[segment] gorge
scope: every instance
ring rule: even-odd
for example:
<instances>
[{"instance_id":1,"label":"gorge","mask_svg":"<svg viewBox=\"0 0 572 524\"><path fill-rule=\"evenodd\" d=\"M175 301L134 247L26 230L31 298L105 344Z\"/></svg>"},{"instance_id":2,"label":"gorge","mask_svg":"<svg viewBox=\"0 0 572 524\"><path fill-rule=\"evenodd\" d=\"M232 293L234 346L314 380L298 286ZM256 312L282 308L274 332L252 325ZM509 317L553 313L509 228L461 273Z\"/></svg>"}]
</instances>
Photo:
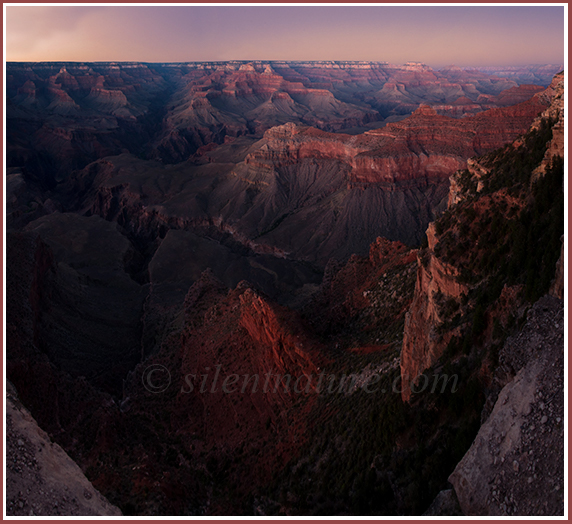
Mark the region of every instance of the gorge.
<instances>
[{"instance_id":1,"label":"gorge","mask_svg":"<svg viewBox=\"0 0 572 524\"><path fill-rule=\"evenodd\" d=\"M125 515L276 515L563 514L563 472L564 126L564 77L561 66L491 69L432 68L420 63L236 61L170 64L116 63L8 63L6 69L6 378L39 427L75 461L95 488ZM227 394L210 383L215 368L225 376L352 376L356 388L332 394L281 386L274 392L246 389ZM457 390L424 390L422 377L457 376ZM150 368L169 375L164 391L151 390ZM40 511L14 495L12 515ZM378 387L370 395L366 387L375 375ZM208 377L189 389L188 377ZM527 471L506 484L498 479ZM518 421L517 435L506 419Z\"/></svg>"}]
</instances>

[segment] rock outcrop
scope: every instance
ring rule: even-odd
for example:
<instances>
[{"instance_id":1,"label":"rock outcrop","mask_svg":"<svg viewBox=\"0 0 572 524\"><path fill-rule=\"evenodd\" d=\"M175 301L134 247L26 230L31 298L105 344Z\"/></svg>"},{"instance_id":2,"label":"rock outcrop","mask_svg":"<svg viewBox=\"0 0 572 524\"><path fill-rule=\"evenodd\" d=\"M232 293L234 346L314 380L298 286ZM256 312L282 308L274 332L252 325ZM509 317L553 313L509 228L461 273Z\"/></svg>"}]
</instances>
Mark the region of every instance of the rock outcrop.
<instances>
[{"instance_id":1,"label":"rock outcrop","mask_svg":"<svg viewBox=\"0 0 572 524\"><path fill-rule=\"evenodd\" d=\"M401 363L402 385L401 393L403 401L408 401L411 396L411 388L415 383L419 375L433 364L442 353L452 337L458 334L454 329L442 336L437 333L438 326L448 320L442 311L446 302L451 301L457 305L468 291L468 287L458 281L458 270L435 256L434 249L437 242L433 222L427 230L428 246L427 250L418 255L418 265L415 292L411 307L405 318L403 345L401 356Z\"/></svg>"},{"instance_id":2,"label":"rock outcrop","mask_svg":"<svg viewBox=\"0 0 572 524\"><path fill-rule=\"evenodd\" d=\"M563 328L564 322L562 302L551 297L544 297L528 312L527 323L518 336L508 339L500 359L516 376L501 390L492 412L482 426L473 444L449 478L464 514L473 516L512 515L531 516L564 515L564 379Z\"/></svg>"},{"instance_id":3,"label":"rock outcrop","mask_svg":"<svg viewBox=\"0 0 572 524\"><path fill-rule=\"evenodd\" d=\"M427 231L428 247L420 253L418 275L415 294L411 309L406 319L401 364L403 385L402 396L405 401L411 398L410 384L417 376L436 362L453 337L460 336L460 322L452 322L453 311L458 312L460 319L459 305L463 296L467 299L470 289L467 281L473 281L473 286L485 277L475 273L476 264L471 264L459 249L453 257L453 242L468 244L467 234L472 238L471 242L478 242L478 229L471 232L473 224L482 224L483 229L487 229L486 220L474 222L483 212L497 207L501 201L504 212L512 206L514 214L531 201L532 196L515 197L512 192L499 186L494 196L487 194L478 199L488 185L487 180L494 176L496 165L488 156L479 159L468 159L466 170L458 171L451 179L448 201L449 211L456 211L456 218L443 219L442 223L456 223L449 231L436 235L436 225L431 223ZM553 138L548 144L540 143L535 147L546 148L546 153L531 173L531 181L537 179L554 158L561 156L559 132L563 87L561 75L556 75L551 85L545 90L534 95L530 101L507 109L511 115L519 115L529 103L537 108L545 104L546 109L529 123L528 135L518 138L504 151L508 155L519 148L528 156L525 143L529 134L540 133L541 126L552 128ZM483 119L488 111L472 117L476 120ZM492 327L492 315L487 333L490 342ZM528 181L523 194L529 195L531 185ZM438 333L444 324L455 326ZM490 110L491 115L498 114L504 109ZM450 309L447 315L438 314L443 309ZM485 320L480 316L478 325L480 329ZM461 211L460 207L465 200L469 203ZM475 245L472 252L475 259L477 250ZM498 162L502 151L495 158ZM453 263L451 257L458 262ZM460 272L464 271L463 279Z\"/></svg>"},{"instance_id":4,"label":"rock outcrop","mask_svg":"<svg viewBox=\"0 0 572 524\"><path fill-rule=\"evenodd\" d=\"M251 339L255 342L264 353L257 358L263 376L269 373L277 373L283 375L294 372L297 377L304 375L315 375L317 370L316 366L312 361L311 354L307 352L309 348L304 349L304 343L300 341L300 335L295 335L286 328L280 320L280 314L265 301L261 296L247 288L240 296L241 314L239 325L246 330Z\"/></svg>"},{"instance_id":5,"label":"rock outcrop","mask_svg":"<svg viewBox=\"0 0 572 524\"><path fill-rule=\"evenodd\" d=\"M352 256L344 266L332 259L327 265L322 283L303 310L308 321L318 333L328 336L339 347L359 352L382 352L395 348L402 335L405 312L409 309L413 295L417 251L409 248L399 242L391 242L381 237L371 244L368 256ZM366 348L360 348L365 342Z\"/></svg>"},{"instance_id":6,"label":"rock outcrop","mask_svg":"<svg viewBox=\"0 0 572 524\"><path fill-rule=\"evenodd\" d=\"M399 122L387 124L384 128L370 131L356 136L328 133L311 128L296 126L292 122L265 132L263 146L246 157L246 163L257 167L277 168L309 158L345 162L350 168L348 175L349 181L390 186L402 185L408 181L418 179L444 179L465 166L468 158L490 151L510 142L527 130L534 119L547 105L544 99L534 98L528 101L509 108L486 111L477 116L458 119L442 116L429 106L423 104L409 117Z\"/></svg>"},{"instance_id":7,"label":"rock outcrop","mask_svg":"<svg viewBox=\"0 0 572 524\"><path fill-rule=\"evenodd\" d=\"M53 516L57 515L72 516L121 516L122 512L108 501L90 482L79 467L58 444L52 442L48 435L38 425L27 409L22 405L13 386L8 382L6 404L6 512L8 516Z\"/></svg>"},{"instance_id":8,"label":"rock outcrop","mask_svg":"<svg viewBox=\"0 0 572 524\"><path fill-rule=\"evenodd\" d=\"M30 64L13 63L9 66L7 95L9 109L6 116L10 123L7 127L9 165L17 165L24 168L28 178L41 182L45 186L51 186L69 176L71 170L80 168L102 156L119 153L125 149L141 154L143 144L149 141L149 134L155 124L156 99L170 90L168 81L153 69L144 64L125 63L120 65L111 63L83 64L46 63Z\"/></svg>"},{"instance_id":9,"label":"rock outcrop","mask_svg":"<svg viewBox=\"0 0 572 524\"><path fill-rule=\"evenodd\" d=\"M545 120L549 119L555 122L552 128L552 138L549 143L546 152L542 161L534 173L535 178L544 174L554 158L559 157L564 158L564 119L565 115L564 110L564 74L562 72L556 75L544 95L547 99L551 100L550 106L535 120L532 127L539 127L543 119Z\"/></svg>"}]
</instances>

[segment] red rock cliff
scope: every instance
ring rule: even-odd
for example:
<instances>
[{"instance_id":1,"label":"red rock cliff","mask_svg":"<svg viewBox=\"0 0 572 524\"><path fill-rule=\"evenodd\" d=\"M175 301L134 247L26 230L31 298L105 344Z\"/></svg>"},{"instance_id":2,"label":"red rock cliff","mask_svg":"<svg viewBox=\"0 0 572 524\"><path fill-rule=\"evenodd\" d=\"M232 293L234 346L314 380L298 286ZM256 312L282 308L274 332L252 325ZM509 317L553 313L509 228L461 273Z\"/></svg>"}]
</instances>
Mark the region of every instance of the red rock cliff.
<instances>
[{"instance_id":1,"label":"red rock cliff","mask_svg":"<svg viewBox=\"0 0 572 524\"><path fill-rule=\"evenodd\" d=\"M510 107L486 111L472 117L456 119L440 115L431 107L423 105L409 117L399 122L391 123L380 129L366 132L360 135L335 134L289 123L273 128L266 132L260 148L246 157L246 164L265 169L296 163L301 159L336 160L349 165L348 177L350 182L390 185L416 179L445 179L456 171L465 167L468 158L493 150L511 141L527 130L537 115L547 107L546 101L536 96L530 100Z\"/></svg>"},{"instance_id":2,"label":"red rock cliff","mask_svg":"<svg viewBox=\"0 0 572 524\"><path fill-rule=\"evenodd\" d=\"M437 335L437 329L440 323L444 321L441 311L442 306L448 299L457 301L468 291L467 287L457 281L458 272L456 268L438 259L433 250L437 242L433 222L427 230L428 244L428 251L418 257L417 279L413 301L410 309L405 318L403 346L401 356L402 398L405 402L411 398L411 388L415 383L415 379L426 369L431 366L442 353L454 333L450 332L443 336Z\"/></svg>"},{"instance_id":3,"label":"red rock cliff","mask_svg":"<svg viewBox=\"0 0 572 524\"><path fill-rule=\"evenodd\" d=\"M468 288L458 281L458 269L438 258L435 253L435 247L439 241L435 229L435 224L431 223L427 231L428 249L418 257L418 269L415 293L412 305L406 317L401 357L402 397L405 402L411 398L411 385L415 383L415 378L432 365L442 354L451 338L458 333L453 330L439 335L437 330L443 320L441 310L446 301L458 301L462 295L468 292ZM539 125L541 118L549 118L558 119L553 139L549 146L544 160L534 173L539 176L553 155L561 153L561 138L558 127L562 119L562 75L556 75L550 87L541 93L536 93L530 101L507 108L490 110L464 121L472 120L476 129L495 128L488 119L497 117L504 119L505 130L499 132L496 138L492 132L480 136L480 144L491 144L502 136L507 137L510 133L504 134L508 129L514 131L528 119L530 124L520 133ZM477 183L477 193L482 189L480 178L487 175L488 170L475 159L469 159L469 172ZM457 204L463 197L457 178L452 176L449 198L449 207ZM543 106L545 111L537 118L524 117L525 115L538 114ZM519 138L513 143L518 144Z\"/></svg>"}]
</instances>

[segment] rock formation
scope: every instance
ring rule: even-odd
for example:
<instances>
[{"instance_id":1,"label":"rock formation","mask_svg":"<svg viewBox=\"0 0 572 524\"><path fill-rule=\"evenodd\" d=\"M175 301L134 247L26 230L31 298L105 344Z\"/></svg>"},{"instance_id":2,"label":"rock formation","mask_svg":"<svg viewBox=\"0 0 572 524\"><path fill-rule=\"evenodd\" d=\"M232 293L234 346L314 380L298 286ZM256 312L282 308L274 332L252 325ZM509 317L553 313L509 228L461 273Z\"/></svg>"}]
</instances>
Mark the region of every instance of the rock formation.
<instances>
[{"instance_id":1,"label":"rock formation","mask_svg":"<svg viewBox=\"0 0 572 524\"><path fill-rule=\"evenodd\" d=\"M519 376L534 377L547 411L562 419L557 382L545 381L544 370L522 356L523 337L559 343L558 335L527 329L516 339L530 305L547 292L563 296L562 83L558 76L546 90L519 82L528 70L501 71L502 76L451 67L438 71L419 63L323 62L252 62L177 64L7 64L7 375L40 427L78 464L95 487L126 515L229 515L420 514L441 494L429 512L458 511L446 480L470 447L483 421L499 429L506 414L496 397L526 386ZM491 490L467 473L463 462L456 472L491 498L490 509L514 512L525 491L513 484ZM560 426L546 415L545 433L556 454L526 462L507 449L504 466L541 469L557 458ZM425 371L458 377L458 390L420 392L414 376ZM557 513L561 482L547 492L545 512ZM14 512L27 511L32 499L23 494L10 498ZM460 482L454 486L464 512L473 510ZM542 84L546 70L533 68L526 84ZM58 507L63 512L79 511L67 494ZM537 448L523 424L519 443ZM323 390L315 384L319 375L334 388ZM537 425L536 403L525 419ZM16 440L15 457L30 451ZM544 303L550 315L559 299Z\"/></svg>"},{"instance_id":2,"label":"rock formation","mask_svg":"<svg viewBox=\"0 0 572 524\"><path fill-rule=\"evenodd\" d=\"M401 243L379 238L370 247L369 255L361 257L353 255L344 266L332 260L326 268L323 280L320 286L304 309L310 325L319 333L323 334L334 340L336 345L360 352L385 351L395 348L396 340L400 340L402 334L404 313L409 309L413 294L413 282L415 274L416 250L411 250ZM365 344L365 348L359 347Z\"/></svg>"},{"instance_id":3,"label":"rock formation","mask_svg":"<svg viewBox=\"0 0 572 524\"><path fill-rule=\"evenodd\" d=\"M549 119L555 123L552 129L552 137L548 146L544 157L541 163L536 169L534 175L541 176L545 173L547 168L555 157L564 157L564 123L565 118L564 109L564 74L559 74L554 77L544 96L552 100L550 106L538 116L536 120L533 124L533 127L539 127L543 119Z\"/></svg>"},{"instance_id":4,"label":"rock formation","mask_svg":"<svg viewBox=\"0 0 572 524\"><path fill-rule=\"evenodd\" d=\"M542 99L533 98L528 101L510 108L487 111L475 117L469 117L459 120L438 115L430 106L422 105L409 117L397 123L389 123L383 128L355 136L324 133L311 128L299 128L290 123L270 130L264 134L265 146L246 157L246 163L261 167L280 167L308 158L336 160L350 165L348 177L350 181L393 186L415 179L440 179L463 167L467 158L484 153L512 141L529 128L531 121L546 105Z\"/></svg>"},{"instance_id":5,"label":"rock formation","mask_svg":"<svg viewBox=\"0 0 572 524\"><path fill-rule=\"evenodd\" d=\"M6 513L10 516L122 516L121 511L110 503L97 491L78 466L59 445L51 441L48 435L41 429L25 407L21 404L12 385L8 382L6 404L6 451L7 463L6 492Z\"/></svg>"},{"instance_id":6,"label":"rock formation","mask_svg":"<svg viewBox=\"0 0 572 524\"><path fill-rule=\"evenodd\" d=\"M492 74L498 78L509 79L513 79L522 83L527 83L539 85L548 85L556 74L562 71L563 67L557 64L548 64L544 65L528 66L521 67L517 66L501 67L496 66L482 67L478 68L478 72L482 74Z\"/></svg>"},{"instance_id":7,"label":"rock formation","mask_svg":"<svg viewBox=\"0 0 572 524\"><path fill-rule=\"evenodd\" d=\"M536 303L527 316L527 323L518 336L507 340L501 356L504 365L516 375L501 391L491 413L480 429L473 444L449 478L465 515L564 515L564 429L563 326L564 322L562 302L546 296Z\"/></svg>"},{"instance_id":8,"label":"rock formation","mask_svg":"<svg viewBox=\"0 0 572 524\"><path fill-rule=\"evenodd\" d=\"M459 120L436 115L430 107L423 107L401 122L389 124L382 129L355 135L332 133L290 123L269 129L260 140L241 138L207 150L193 163L168 166L123 155L100 161L77 173L67 184L69 193L75 200L73 206L108 219L119 220L136 235L144 222L148 230L152 221L163 227L189 230L200 236L199 228L219 229L208 236L231 233L233 238L256 252L307 260L323 267L332 256L344 261L353 253L364 254L377 235L411 244L419 243L425 225L441 207L447 188L448 177L456 170L463 167L468 157L500 146L528 128L531 121L546 104L533 99L517 106L484 112L480 115ZM230 287L249 275L242 273L238 280L226 282ZM165 183L158 185L156 181L159 171Z\"/></svg>"},{"instance_id":9,"label":"rock formation","mask_svg":"<svg viewBox=\"0 0 572 524\"><path fill-rule=\"evenodd\" d=\"M441 316L439 307L447 309L446 303L455 311L459 311L459 304L463 295L467 300L470 289L466 280L479 281L479 274L461 276L461 272L468 262L462 254L443 256L444 252L454 252L453 241L462 242L473 227L468 224L461 226L462 219L457 218L458 222L446 236L443 231L436 235L436 224L431 224L427 231L428 247L419 254L419 265L416 291L411 310L407 316L401 363L404 386L402 394L404 400L409 400L412 395L408 386L425 369L429 368L441 355L453 337L459 335L460 324L454 329L448 329L444 335L436 333L444 322L452 320ZM488 179L494 176L495 164L486 157L480 160L470 159L467 170L458 172L452 177L448 202L449 211L456 210L458 217L463 215L476 217L486 209L493 209L502 201L504 206L514 206L514 212L532 197L524 197L524 202L512 197L502 188L494 196L484 195ZM562 75L557 75L547 90L534 95L533 100L550 102L549 107L531 124L529 133L540 132L541 127L552 129L555 137L547 144L543 143L538 147L547 148L538 168L535 164L531 177L532 181L546 171L546 166L563 152L558 148L560 119L562 104ZM466 204L473 210L460 212L460 207L466 199L483 193L480 202ZM526 156L526 137L516 140L506 151L520 148ZM441 256L434 256L438 247ZM456 261L453 266L447 259ZM478 238L475 231L471 237ZM447 247L442 246L446 238ZM482 118L484 113L474 118Z\"/></svg>"},{"instance_id":10,"label":"rock formation","mask_svg":"<svg viewBox=\"0 0 572 524\"><path fill-rule=\"evenodd\" d=\"M455 330L451 330L444 336L440 336L437 332L439 326L447 320L444 310L444 304L448 301L457 305L468 292L467 286L457 280L459 275L457 268L440 260L435 255L434 250L437 240L432 222L427 230L428 246L427 250L418 255L418 265L414 296L412 305L405 317L403 348L401 355L402 383L402 397L404 401L410 400L411 388L421 373L432 365L442 353L452 337L458 334Z\"/></svg>"},{"instance_id":11,"label":"rock formation","mask_svg":"<svg viewBox=\"0 0 572 524\"><path fill-rule=\"evenodd\" d=\"M65 177L69 171L107 154L116 154L126 149L135 154L162 158L167 162L183 161L208 143L223 143L223 139L253 133L259 136L268 128L288 122L295 122L331 131L358 126L379 126L386 117L411 114L422 103L433 105L442 113L457 117L523 101L534 88L517 87L516 81L480 72L448 68L437 72L421 64L394 65L381 62L228 62L224 63L155 64L123 63L41 63L37 64L9 63L7 72L8 165L23 165L35 176ZM534 83L550 83L545 77L537 77ZM553 65L553 74L560 69Z\"/></svg>"},{"instance_id":12,"label":"rock formation","mask_svg":"<svg viewBox=\"0 0 572 524\"><path fill-rule=\"evenodd\" d=\"M556 75L550 87L538 96L550 98L550 107L532 123L529 132L496 153L469 161L468 169L452 176L448 211L427 229L428 247L419 252L419 273L415 295L406 323L401 361L402 381L406 384L411 374L436 371L461 370L477 357L478 376L485 394L480 427L471 446L449 477L454 491L441 491L425 515L485 515L562 515L564 511L563 473L564 469L563 396L563 296L562 267L564 256L562 240L563 200L562 186L563 178L562 151L559 147L562 104L562 75ZM435 258L449 267L449 277L455 282L443 296L434 294L423 266L430 267ZM423 404L424 398L403 387L403 399L415 405ZM532 226L525 234L522 225L529 215L544 226ZM454 301L460 285L464 288L462 301ZM473 241L468 259L464 252L468 247L466 239ZM508 252L515 262L509 263L504 257ZM490 245L493 233L497 247ZM482 220L484 211L491 218Z\"/></svg>"}]
</instances>

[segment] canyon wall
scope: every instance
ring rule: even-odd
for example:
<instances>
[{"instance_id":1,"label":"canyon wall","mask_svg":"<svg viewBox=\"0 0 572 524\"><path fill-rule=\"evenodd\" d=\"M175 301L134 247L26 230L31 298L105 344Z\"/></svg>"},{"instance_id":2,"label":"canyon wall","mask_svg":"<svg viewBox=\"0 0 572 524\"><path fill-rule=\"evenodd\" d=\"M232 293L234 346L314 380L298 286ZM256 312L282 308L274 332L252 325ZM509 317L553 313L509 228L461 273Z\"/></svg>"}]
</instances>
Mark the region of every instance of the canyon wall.
<instances>
[{"instance_id":1,"label":"canyon wall","mask_svg":"<svg viewBox=\"0 0 572 524\"><path fill-rule=\"evenodd\" d=\"M457 281L459 274L457 268L440 260L435 254L434 249L438 242L432 222L427 231L428 245L427 249L418 255L418 266L414 297L411 307L405 317L403 348L401 355L402 384L401 393L404 401L409 400L417 378L420 374L431 366L441 355L452 337L458 334L455 330L450 330L443 336L437 332L440 325L448 319L444 310L446 301L453 301L456 305L468 291L467 286Z\"/></svg>"},{"instance_id":2,"label":"canyon wall","mask_svg":"<svg viewBox=\"0 0 572 524\"><path fill-rule=\"evenodd\" d=\"M564 431L563 422L564 414L563 313L562 302L551 297L544 297L529 310L522 332L508 340L502 351L501 358L507 366L512 365L515 375L501 391L491 413L480 429L473 444L449 477L465 515L562 515L564 511Z\"/></svg>"},{"instance_id":3,"label":"canyon wall","mask_svg":"<svg viewBox=\"0 0 572 524\"><path fill-rule=\"evenodd\" d=\"M490 191L486 192L487 181L495 172L495 163L500 157L496 156L492 159L469 159L467 170L458 172L452 176L448 201L449 211L458 217L474 215L473 221L464 226L458 222L456 226L439 226L442 230L438 235L436 225L431 223L427 231L428 247L420 253L416 289L412 306L406 318L401 364L403 385L402 396L404 400L411 400L411 386L418 375L435 363L445 350L452 337L460 334L459 323L455 329L448 329L445 335L437 335L440 325L446 322L450 324L454 314L459 311L459 303L464 294L466 301L471 290L479 280L479 273L461 277L462 268L469 264L459 256L448 255L454 250L450 242L467 244L469 238L463 238L463 231L468 235L480 214L497 206L501 200L503 208L514 206L514 211L529 204L532 197L527 185L524 196L515 199L507 189L500 189L491 198ZM546 151L531 173L531 182L542 176L554 159L563 156L561 130L563 123L563 75L556 75L551 84L545 91L534 95L532 100L550 105L536 118L531 121L529 133L539 132L540 128L548 126L552 137L548 143L540 144ZM527 136L518 138L503 151L526 151ZM446 239L448 245L436 255L436 248ZM459 207L465 204L473 209L466 212ZM479 242L478 236L474 232L470 242ZM443 311L449 309L448 315L440 315L440 306ZM491 324L494 316L492 312L488 318ZM451 261L457 259L457 268ZM466 283L473 280L471 287ZM442 218L441 224L447 222ZM487 336L491 336L490 328ZM483 114L474 118L481 118ZM479 194L483 195L479 201Z\"/></svg>"},{"instance_id":4,"label":"canyon wall","mask_svg":"<svg viewBox=\"0 0 572 524\"><path fill-rule=\"evenodd\" d=\"M96 487L126 514L154 515L293 514L392 514L419 511L442 486L476 434L486 391L485 418L512 371L492 379L496 350L523 314L535 275L548 274L545 262L527 263L527 275L505 258L521 260L530 252L562 253L561 233L548 218L555 217L562 133L537 114L562 116L549 105L561 94L560 79L546 91L482 72L448 67L440 72L421 64L261 62L193 64L10 64L7 91L8 134L7 374L40 426L77 462ZM445 354L452 373L464 373L460 395L419 397L410 381ZM537 195L535 185L506 169L513 186L495 187L498 167L538 157L546 164L536 181L557 180ZM321 373L358 376L359 385L350 390L322 396L297 378ZM539 227L524 228L514 222L538 200ZM527 131L532 122L539 137L553 135L546 152ZM377 374L380 387L376 397L360 387ZM390 391L401 375L406 405ZM513 280L500 283L494 269L502 267ZM494 150L522 134L519 147ZM562 293L562 271L555 280L553 294ZM26 497L12 497L17 512ZM449 210L436 219L449 196ZM221 388L232 377L230 394ZM427 229L427 247L418 247ZM550 230L550 238L532 236Z\"/></svg>"},{"instance_id":5,"label":"canyon wall","mask_svg":"<svg viewBox=\"0 0 572 524\"><path fill-rule=\"evenodd\" d=\"M478 71L449 68L436 71L423 64L396 65L379 62L230 62L164 64L120 63L7 63L8 166L25 164L26 170L49 185L67 176L68 170L79 168L101 156L118 153L124 150L172 163L185 160L210 143L223 143L226 138L252 134L259 136L271 127L293 121L331 131L368 126L379 127L388 119L412 113L423 103L434 106L439 113L457 117L472 115L487 109L515 104L530 98L537 86L527 85L518 74L509 79ZM531 84L545 81L543 76L531 79Z\"/></svg>"}]
</instances>

